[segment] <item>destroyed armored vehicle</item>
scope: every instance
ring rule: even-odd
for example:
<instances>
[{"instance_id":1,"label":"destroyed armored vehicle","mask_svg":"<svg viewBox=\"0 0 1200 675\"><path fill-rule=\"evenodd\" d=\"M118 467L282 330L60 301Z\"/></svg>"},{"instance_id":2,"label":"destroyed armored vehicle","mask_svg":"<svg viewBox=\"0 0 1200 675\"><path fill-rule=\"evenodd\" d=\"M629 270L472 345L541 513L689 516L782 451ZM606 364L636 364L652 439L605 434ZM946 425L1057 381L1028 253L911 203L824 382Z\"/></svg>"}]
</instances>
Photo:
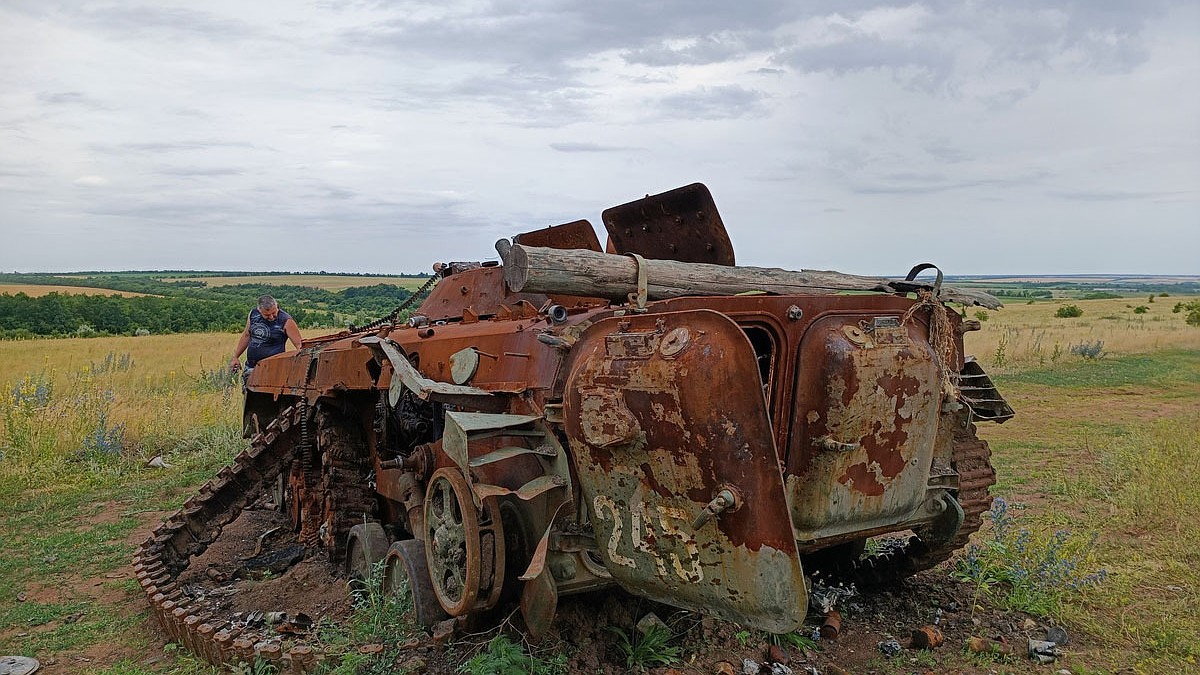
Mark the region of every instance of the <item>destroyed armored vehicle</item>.
<instances>
[{"instance_id":1,"label":"destroyed armored vehicle","mask_svg":"<svg viewBox=\"0 0 1200 675\"><path fill-rule=\"evenodd\" d=\"M707 188L696 184L605 210L606 252L587 220L536 230L497 243L502 262L440 264L431 291L418 307L336 335L306 340L303 348L261 361L247 383L244 422L253 445L158 529L139 551L134 566L166 629L215 663L263 645L202 612L174 580L244 506L272 492L310 552L321 548L351 576L363 578L382 560L385 587L411 589L417 621L427 626L451 617L484 622L505 604L518 603L529 635L545 633L561 596L608 587L775 633L791 632L804 622L808 599L806 576L816 570L863 584L887 583L944 561L979 527L995 478L987 445L976 437L975 421L1004 421L1014 414L977 363L963 354L963 332L980 329L947 304L1001 306L987 294L916 279L929 265L918 265L904 280L736 266L730 240ZM866 547L868 539L890 536L890 545Z\"/></svg>"}]
</instances>

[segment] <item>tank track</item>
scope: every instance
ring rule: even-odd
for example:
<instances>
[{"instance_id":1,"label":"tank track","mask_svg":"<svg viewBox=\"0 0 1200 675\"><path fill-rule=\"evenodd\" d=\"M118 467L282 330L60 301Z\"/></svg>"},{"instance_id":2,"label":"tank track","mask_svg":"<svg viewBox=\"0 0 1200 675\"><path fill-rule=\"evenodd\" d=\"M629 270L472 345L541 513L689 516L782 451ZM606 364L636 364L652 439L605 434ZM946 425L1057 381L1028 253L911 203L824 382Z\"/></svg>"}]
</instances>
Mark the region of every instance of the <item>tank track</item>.
<instances>
[{"instance_id":1,"label":"tank track","mask_svg":"<svg viewBox=\"0 0 1200 675\"><path fill-rule=\"evenodd\" d=\"M952 460L960 481L956 498L964 513L964 519L957 533L946 542L930 546L919 535L911 537L879 553L854 560L846 560L828 572L838 580L868 587L894 583L950 559L954 552L966 546L970 536L982 526L983 514L990 510L993 499L988 490L996 481L996 474L990 462L990 449L987 443L977 437L975 424L965 420L957 426L953 435Z\"/></svg>"},{"instance_id":2,"label":"tank track","mask_svg":"<svg viewBox=\"0 0 1200 675\"><path fill-rule=\"evenodd\" d=\"M133 559L133 570L149 601L154 614L171 639L184 645L193 653L217 667L223 667L262 660L275 666L278 672L303 674L313 672L322 660L318 649L288 635L287 643L269 627L257 627L231 617L220 616L204 603L189 596L177 581L194 556L200 555L219 535L223 527L234 520L242 510L270 488L273 481L291 463L297 444L294 438L299 430L302 414L299 405L283 409L263 430L252 437L250 448L242 452L184 504L182 508L167 518L137 550Z\"/></svg>"}]
</instances>

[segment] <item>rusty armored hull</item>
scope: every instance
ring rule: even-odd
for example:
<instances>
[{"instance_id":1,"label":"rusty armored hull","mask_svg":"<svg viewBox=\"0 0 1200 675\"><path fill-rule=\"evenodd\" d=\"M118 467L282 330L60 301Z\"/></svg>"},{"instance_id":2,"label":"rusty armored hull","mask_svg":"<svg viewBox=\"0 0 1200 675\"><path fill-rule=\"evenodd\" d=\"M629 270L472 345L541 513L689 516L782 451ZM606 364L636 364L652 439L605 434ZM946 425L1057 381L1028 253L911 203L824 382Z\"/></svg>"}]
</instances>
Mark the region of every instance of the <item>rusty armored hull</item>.
<instances>
[{"instance_id":1,"label":"rusty armored hull","mask_svg":"<svg viewBox=\"0 0 1200 675\"><path fill-rule=\"evenodd\" d=\"M504 264L454 263L438 267L437 285L411 316L304 342L304 348L261 361L246 385L245 430L252 447L159 528L134 559L139 577L167 631L216 664L265 655L302 671L315 657L303 643L284 654L277 642L210 615L174 583L178 575L248 503L271 490L309 550L323 550L351 576L365 577L380 562L389 589L408 581L418 622L480 622L507 603L518 603L528 632L535 637L547 630L561 596L616 585L644 597L781 634L798 628L807 613L807 576L817 569L872 584L894 580L945 560L979 527L994 477L986 444L975 437L975 421L1004 421L1013 414L977 363L963 355L962 334L980 327L947 308L947 301L998 307L993 297L915 279L885 279L736 267L728 236L706 188L694 185L606 210L607 253L586 220L538 230L497 243ZM906 534L881 555L862 554L868 537Z\"/></svg>"}]
</instances>

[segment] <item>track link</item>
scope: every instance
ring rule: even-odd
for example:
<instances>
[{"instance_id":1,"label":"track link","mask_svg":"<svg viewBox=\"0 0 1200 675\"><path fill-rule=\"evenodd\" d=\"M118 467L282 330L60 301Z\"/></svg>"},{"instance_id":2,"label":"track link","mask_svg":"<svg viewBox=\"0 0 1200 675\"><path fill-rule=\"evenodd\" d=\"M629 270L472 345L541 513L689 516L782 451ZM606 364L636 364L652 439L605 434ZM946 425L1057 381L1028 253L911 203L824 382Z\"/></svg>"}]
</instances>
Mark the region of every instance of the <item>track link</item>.
<instances>
[{"instance_id":1,"label":"track link","mask_svg":"<svg viewBox=\"0 0 1200 675\"><path fill-rule=\"evenodd\" d=\"M301 421L301 410L297 405L283 410L266 428L251 439L251 445L185 502L184 506L166 519L138 549L133 559L133 569L159 622L172 639L184 645L193 653L217 667L227 667L260 659L273 665L282 673L312 673L321 661L321 655L317 649L290 636L286 648L282 637L270 629L243 625L232 618L219 616L203 603L189 596L177 582L179 576L188 566L192 557L199 555L218 537L223 527L234 520L244 508L264 493L279 474L290 465L296 446L294 438Z\"/></svg>"}]
</instances>

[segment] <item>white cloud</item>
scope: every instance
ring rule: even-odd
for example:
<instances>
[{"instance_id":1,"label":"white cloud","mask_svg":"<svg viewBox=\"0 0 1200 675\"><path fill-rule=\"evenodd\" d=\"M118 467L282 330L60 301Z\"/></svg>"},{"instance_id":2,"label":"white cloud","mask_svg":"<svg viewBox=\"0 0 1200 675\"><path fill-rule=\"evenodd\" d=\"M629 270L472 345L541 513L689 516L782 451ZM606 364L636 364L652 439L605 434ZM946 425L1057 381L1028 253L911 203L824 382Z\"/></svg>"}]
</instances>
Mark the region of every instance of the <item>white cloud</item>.
<instances>
[{"instance_id":1,"label":"white cloud","mask_svg":"<svg viewBox=\"0 0 1200 675\"><path fill-rule=\"evenodd\" d=\"M1200 243L1200 40L1200 8L1182 0L1113 4L1019 0L997 3L754 0L743 3L539 1L360 3L209 2L202 9L181 0L140 7L78 7L14 1L0 8L0 269L213 268L417 271L438 259L488 258L496 237L598 214L608 206L698 180L710 185L743 263L879 273L906 269L916 259L933 259L949 272L1190 272ZM1140 234L1138 247L1111 246L1133 228Z\"/></svg>"}]
</instances>

